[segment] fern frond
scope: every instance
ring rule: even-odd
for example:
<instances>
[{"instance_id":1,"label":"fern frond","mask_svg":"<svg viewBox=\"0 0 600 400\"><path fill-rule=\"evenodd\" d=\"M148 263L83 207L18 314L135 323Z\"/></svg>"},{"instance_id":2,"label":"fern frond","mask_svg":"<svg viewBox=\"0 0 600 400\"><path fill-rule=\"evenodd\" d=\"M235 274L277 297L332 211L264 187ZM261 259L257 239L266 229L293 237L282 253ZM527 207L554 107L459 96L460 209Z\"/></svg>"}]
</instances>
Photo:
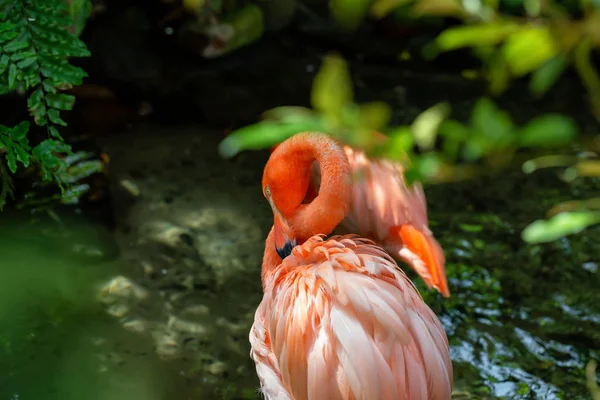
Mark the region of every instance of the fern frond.
<instances>
[{"instance_id":1,"label":"fern frond","mask_svg":"<svg viewBox=\"0 0 600 400\"><path fill-rule=\"evenodd\" d=\"M12 148L5 140L0 142L0 149L4 149L8 166L12 173L16 168L16 160L31 159L40 165L43 179L48 180L54 178L60 184L59 174L63 166L56 152L71 154L70 146L63 142L58 127L67 125L61 117L61 111L71 110L74 103L74 96L60 92L82 83L83 78L87 75L83 70L69 63L69 57L86 57L91 55L84 43L68 29L73 26L73 20L67 10L65 0L0 0L0 95L15 91L23 93L29 92L28 108L36 124L46 128L49 137L31 150L28 145L19 150L19 142ZM0 130L0 141L8 137L6 131L15 131L5 127L4 131ZM22 159L15 158L18 150ZM27 134L27 126L23 135Z\"/></svg>"},{"instance_id":2,"label":"fern frond","mask_svg":"<svg viewBox=\"0 0 600 400\"><path fill-rule=\"evenodd\" d=\"M9 170L14 174L17 169L17 161L23 164L24 167L29 166L31 155L29 142L26 136L29 129L29 122L25 121L19 124L12 129L2 125L0 125L0 146L6 154L6 159Z\"/></svg>"},{"instance_id":3,"label":"fern frond","mask_svg":"<svg viewBox=\"0 0 600 400\"><path fill-rule=\"evenodd\" d=\"M29 109L37 125L48 127L49 136L61 138L56 125L67 125L60 116L60 111L73 109L74 97L60 92L75 85L80 85L86 74L82 69L69 64L68 57L89 57L89 52L84 44L67 29L73 22L67 11L64 0L3 0L7 3L0 11L3 17L0 23L0 71L2 71L0 82L5 80L5 85L2 89L10 91L17 89L26 90L33 89L28 101Z\"/></svg>"}]
</instances>

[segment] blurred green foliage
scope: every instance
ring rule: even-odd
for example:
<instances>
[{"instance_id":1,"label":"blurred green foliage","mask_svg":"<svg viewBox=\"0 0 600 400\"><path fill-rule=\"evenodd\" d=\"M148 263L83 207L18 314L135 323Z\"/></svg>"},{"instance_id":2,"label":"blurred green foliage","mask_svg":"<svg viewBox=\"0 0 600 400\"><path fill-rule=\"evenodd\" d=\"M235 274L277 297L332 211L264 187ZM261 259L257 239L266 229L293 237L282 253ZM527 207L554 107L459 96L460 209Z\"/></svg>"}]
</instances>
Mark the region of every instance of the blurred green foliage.
<instances>
[{"instance_id":1,"label":"blurred green foliage","mask_svg":"<svg viewBox=\"0 0 600 400\"><path fill-rule=\"evenodd\" d=\"M593 53L600 45L600 3L588 0L580 0L576 2L563 2L547 0L525 0L521 1L481 0L468 1L445 0L331 0L332 16L341 27L357 27L367 17L378 19L408 8L413 19L439 17L454 19L458 24L442 31L435 40L422 48L422 54L427 60L441 53L469 47L475 56L483 62L483 74L490 82L490 92L494 95L504 92L512 79L530 76L530 88L533 95L539 97L546 93L569 66L573 65L588 90L594 114L600 119L600 77L592 62Z\"/></svg>"},{"instance_id":2,"label":"blurred green foliage","mask_svg":"<svg viewBox=\"0 0 600 400\"><path fill-rule=\"evenodd\" d=\"M25 168L34 163L43 181L57 181L62 189L65 164L63 156L71 154L71 148L64 141L58 129L67 125L61 117L61 112L71 110L74 103L74 96L63 92L81 83L86 73L68 62L69 57L88 57L89 53L84 43L76 36L81 30L90 10L90 3L86 0L70 0L67 5L64 0L0 0L0 96L13 92L28 95L28 110L35 124L45 129L47 137L32 146L27 137L31 125L27 120L12 127L0 125L0 153L10 172L14 174L20 164ZM5 203L7 196L12 195L10 176L3 166L0 171L3 184L0 193L0 210Z\"/></svg>"},{"instance_id":3,"label":"blurred green foliage","mask_svg":"<svg viewBox=\"0 0 600 400\"><path fill-rule=\"evenodd\" d=\"M181 29L179 33L181 38L189 34L191 42L203 42L202 36L206 37L209 43L201 51L201 55L206 58L213 58L222 56L256 41L264 34L264 17L262 9L256 4L241 2L230 2L195 0L183 0L182 6L193 16Z\"/></svg>"},{"instance_id":4,"label":"blurred green foliage","mask_svg":"<svg viewBox=\"0 0 600 400\"><path fill-rule=\"evenodd\" d=\"M376 102L361 105L354 103L351 79L345 61L336 55L328 55L314 81L311 95L312 109L300 107L279 107L265 112L262 121L235 131L221 142L219 150L224 157L231 157L244 150L270 147L301 131L319 131L326 132L344 144L363 149L372 157L386 158L404 164L407 181L434 183L473 179L489 170L497 172L513 164L519 151L562 149L576 138L578 128L568 116L548 114L537 117L522 126L517 126L506 112L500 109L488 98L481 98L475 105L468 125L449 118L450 106L445 103L437 104L421 113L409 126L388 126L391 118L391 110L388 104ZM589 226L600 222L599 202L571 204L570 209L557 212L559 205L553 209L556 215L546 221L535 221L523 231L522 238L531 243L551 241L568 234L577 233ZM574 178L579 175L600 176L600 161L566 157L570 160L577 160L566 175ZM545 163L540 164L540 159L529 160L522 166L525 172L530 173L541 167L555 166L546 156ZM386 136L380 137L373 132L383 132ZM589 210L594 204L598 210Z\"/></svg>"}]
</instances>

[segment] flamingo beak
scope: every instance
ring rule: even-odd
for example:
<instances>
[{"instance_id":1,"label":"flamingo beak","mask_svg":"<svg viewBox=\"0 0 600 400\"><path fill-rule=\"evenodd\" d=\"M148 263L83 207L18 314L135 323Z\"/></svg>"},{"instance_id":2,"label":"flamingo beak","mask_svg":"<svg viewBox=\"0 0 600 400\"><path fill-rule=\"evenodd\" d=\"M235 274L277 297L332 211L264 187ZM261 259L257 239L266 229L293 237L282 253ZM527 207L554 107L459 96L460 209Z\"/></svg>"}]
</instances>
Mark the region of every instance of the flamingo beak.
<instances>
[{"instance_id":1,"label":"flamingo beak","mask_svg":"<svg viewBox=\"0 0 600 400\"><path fill-rule=\"evenodd\" d=\"M297 242L292 229L290 227L287 221L275 206L271 200L269 200L274 214L274 231L276 251L282 260L291 254L293 248L296 246Z\"/></svg>"},{"instance_id":2,"label":"flamingo beak","mask_svg":"<svg viewBox=\"0 0 600 400\"><path fill-rule=\"evenodd\" d=\"M403 245L399 255L408 263L413 267L429 288L432 287L439 291L445 298L450 296L445 270L445 257L442 248L433 235L422 232L411 225L402 225L397 227L398 231L397 233L401 240Z\"/></svg>"}]
</instances>

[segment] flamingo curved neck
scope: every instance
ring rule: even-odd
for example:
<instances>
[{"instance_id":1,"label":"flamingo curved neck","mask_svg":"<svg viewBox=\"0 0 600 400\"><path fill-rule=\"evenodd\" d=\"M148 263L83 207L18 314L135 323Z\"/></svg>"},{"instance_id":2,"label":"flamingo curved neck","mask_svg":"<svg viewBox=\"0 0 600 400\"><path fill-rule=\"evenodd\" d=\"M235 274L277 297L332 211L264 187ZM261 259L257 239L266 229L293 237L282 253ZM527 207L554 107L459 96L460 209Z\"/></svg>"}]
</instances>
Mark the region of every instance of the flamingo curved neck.
<instances>
[{"instance_id":1,"label":"flamingo curved neck","mask_svg":"<svg viewBox=\"0 0 600 400\"><path fill-rule=\"evenodd\" d=\"M266 239L265 244L265 248L263 257L263 261L261 271L261 280L264 293L268 284L269 279L272 275L274 268L281 263L281 259L277 253L275 245L274 232L272 228Z\"/></svg>"},{"instance_id":2,"label":"flamingo curved neck","mask_svg":"<svg viewBox=\"0 0 600 400\"><path fill-rule=\"evenodd\" d=\"M345 217L349 210L352 184L351 172L348 160L341 146L327 135L318 133L305 133L294 136L282 145L282 159L286 161L286 155L295 154L302 163L302 167L296 170L298 174L306 174L307 182L310 180L313 160L318 163L321 171L321 180L319 192L315 199L308 204L299 204L290 221L299 244L316 234L330 234L334 229Z\"/></svg>"}]
</instances>

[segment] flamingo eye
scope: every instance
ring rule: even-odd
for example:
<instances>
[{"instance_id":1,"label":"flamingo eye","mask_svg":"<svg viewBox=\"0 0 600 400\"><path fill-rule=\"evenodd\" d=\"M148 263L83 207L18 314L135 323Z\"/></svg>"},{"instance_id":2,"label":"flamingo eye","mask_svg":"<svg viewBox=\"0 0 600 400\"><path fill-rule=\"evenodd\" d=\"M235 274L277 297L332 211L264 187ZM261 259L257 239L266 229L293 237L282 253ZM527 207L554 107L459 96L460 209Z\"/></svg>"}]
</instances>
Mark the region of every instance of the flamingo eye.
<instances>
[{"instance_id":1,"label":"flamingo eye","mask_svg":"<svg viewBox=\"0 0 600 400\"><path fill-rule=\"evenodd\" d=\"M264 193L265 197L270 198L271 196L271 192L268 186L266 186L264 190Z\"/></svg>"}]
</instances>

